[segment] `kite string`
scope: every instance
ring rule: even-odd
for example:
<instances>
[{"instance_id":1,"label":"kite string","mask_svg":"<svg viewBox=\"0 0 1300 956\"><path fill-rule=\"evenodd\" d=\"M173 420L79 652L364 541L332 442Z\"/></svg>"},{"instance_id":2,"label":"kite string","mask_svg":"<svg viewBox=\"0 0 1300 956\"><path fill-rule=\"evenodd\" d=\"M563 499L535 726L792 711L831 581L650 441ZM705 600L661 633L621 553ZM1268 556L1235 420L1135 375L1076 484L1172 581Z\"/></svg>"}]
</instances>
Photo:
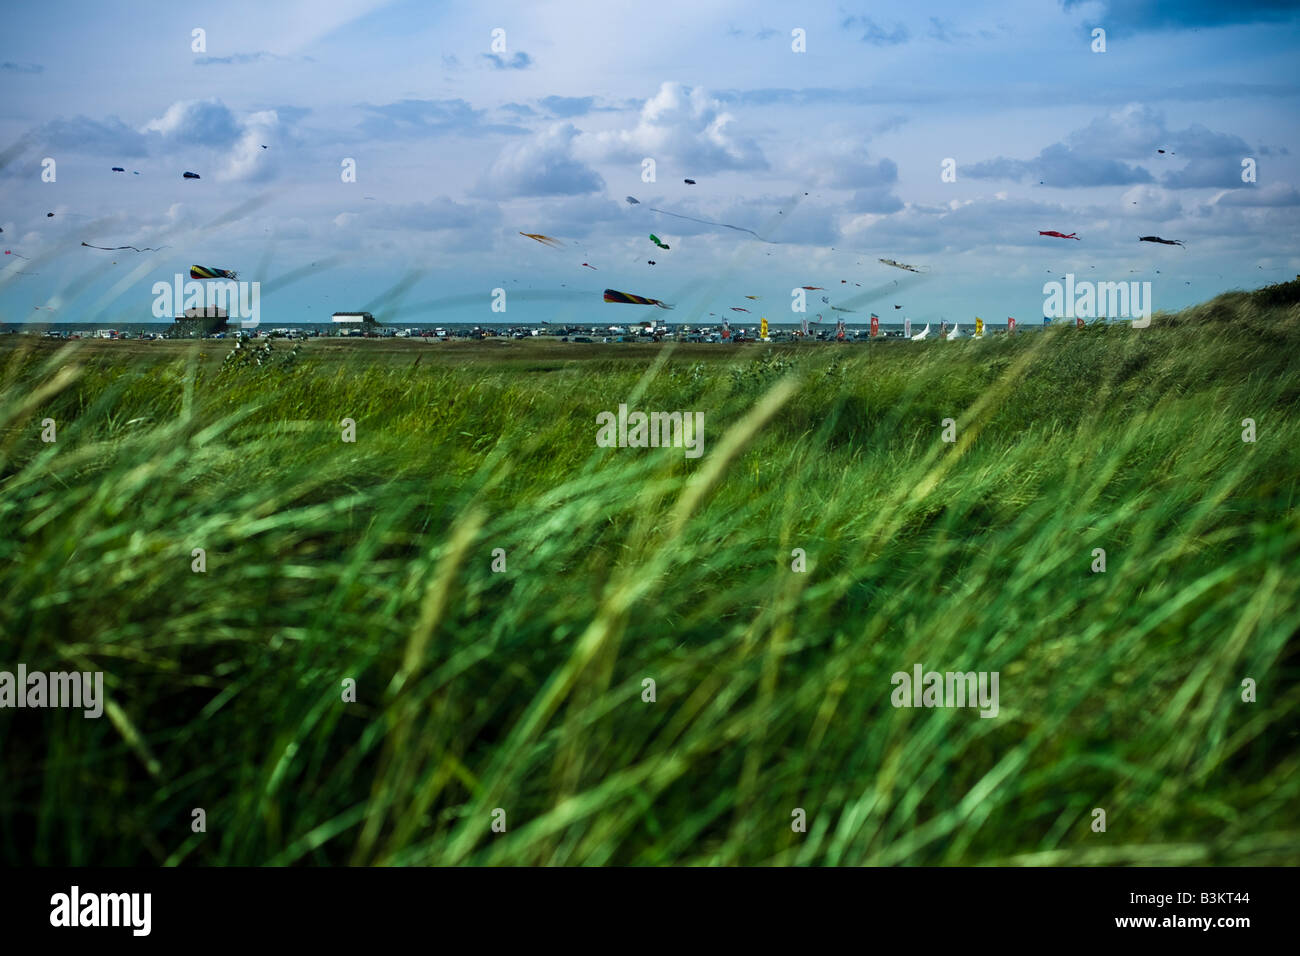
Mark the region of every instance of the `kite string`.
<instances>
[{"instance_id":1,"label":"kite string","mask_svg":"<svg viewBox=\"0 0 1300 956\"><path fill-rule=\"evenodd\" d=\"M137 252L154 251L160 251L170 246L156 247L150 247L138 248L133 246L127 245L116 247L101 247L82 241L81 246L106 251L116 251L129 249Z\"/></svg>"},{"instance_id":2,"label":"kite string","mask_svg":"<svg viewBox=\"0 0 1300 956\"><path fill-rule=\"evenodd\" d=\"M658 209L654 207L647 207L650 211L665 215L671 216L685 220L708 225L723 227L751 234L764 243L773 244L781 244L774 241L766 239L752 230L724 223L700 219Z\"/></svg>"}]
</instances>

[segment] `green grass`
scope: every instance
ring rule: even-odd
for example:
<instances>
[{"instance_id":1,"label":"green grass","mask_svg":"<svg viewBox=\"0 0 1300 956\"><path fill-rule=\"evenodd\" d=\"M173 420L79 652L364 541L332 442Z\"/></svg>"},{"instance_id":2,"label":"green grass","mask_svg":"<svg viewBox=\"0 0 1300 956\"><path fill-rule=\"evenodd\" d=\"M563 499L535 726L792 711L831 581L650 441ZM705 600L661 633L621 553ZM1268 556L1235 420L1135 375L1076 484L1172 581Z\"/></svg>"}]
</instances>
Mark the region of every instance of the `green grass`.
<instances>
[{"instance_id":1,"label":"green grass","mask_svg":"<svg viewBox=\"0 0 1300 956\"><path fill-rule=\"evenodd\" d=\"M110 363L74 346L53 356L17 346L0 353L0 670L103 670L112 706L99 721L65 710L0 711L0 859L9 864L1223 864L1300 862L1296 635L1299 631L1300 313L1295 297L1237 293L1136 330L1114 325L963 342L743 350L734 361L547 361L537 367L314 360L229 369L191 358ZM622 402L644 410L703 410L705 454L595 447L595 415ZM1000 713L891 707L891 673L925 669L1000 672ZM340 419L356 420L357 442L341 442ZM942 419L956 419L957 442L940 441ZM491 573L493 548L506 549L507 572ZM807 551L808 572L791 571L793 548ZM206 549L207 572L192 572L192 548ZM1105 548L1107 572L1092 574L1093 548ZM206 810L207 832L191 832L192 809ZM791 831L793 809L807 811L807 833ZM55 419L57 442L40 442L44 418ZM1258 442L1242 442L1243 418L1255 420ZM1093 808L1106 810L1107 832L1091 830ZM356 680L357 702L342 702L343 679ZM1242 679L1257 682L1257 701L1242 702ZM491 831L493 809L506 810L506 832ZM642 702L643 679L656 681L657 701Z\"/></svg>"}]
</instances>

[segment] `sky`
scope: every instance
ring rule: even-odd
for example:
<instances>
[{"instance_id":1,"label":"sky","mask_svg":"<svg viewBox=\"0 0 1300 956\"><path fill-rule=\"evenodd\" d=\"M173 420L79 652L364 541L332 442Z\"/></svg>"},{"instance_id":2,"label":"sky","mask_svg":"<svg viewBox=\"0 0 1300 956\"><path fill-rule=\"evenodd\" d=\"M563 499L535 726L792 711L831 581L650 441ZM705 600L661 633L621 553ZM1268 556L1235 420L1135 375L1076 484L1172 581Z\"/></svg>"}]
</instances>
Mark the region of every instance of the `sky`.
<instances>
[{"instance_id":1,"label":"sky","mask_svg":"<svg viewBox=\"0 0 1300 956\"><path fill-rule=\"evenodd\" d=\"M55 2L8 6L0 49L0 246L0 321L136 322L152 319L153 285L201 263L260 283L261 323L327 321L333 311L366 309L389 323L711 321L737 306L780 323L810 318L899 321L1041 320L1045 281L1150 281L1155 309L1175 310L1227 290L1291 279L1300 272L1299 2L1196 0L1014 0L930 3L633 2L418 3L375 0L112 4ZM675 312L602 302L605 287L665 301ZM809 285L806 314L793 312L792 288ZM80 245L166 247L158 252L100 251ZM1183 247L1137 242L1149 234L1184 241ZM556 237L558 248L520 236L521 231ZM892 269L881 257L918 266L922 274ZM1040 229L1078 234L1078 241L1039 236Z\"/></svg>"}]
</instances>

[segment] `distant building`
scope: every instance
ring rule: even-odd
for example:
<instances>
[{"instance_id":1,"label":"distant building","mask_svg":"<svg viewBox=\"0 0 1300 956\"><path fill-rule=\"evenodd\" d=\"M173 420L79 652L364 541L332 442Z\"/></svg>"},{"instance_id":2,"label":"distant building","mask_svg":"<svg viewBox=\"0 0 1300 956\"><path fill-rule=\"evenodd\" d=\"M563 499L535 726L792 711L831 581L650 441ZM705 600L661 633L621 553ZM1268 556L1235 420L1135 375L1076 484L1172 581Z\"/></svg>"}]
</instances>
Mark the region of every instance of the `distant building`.
<instances>
[{"instance_id":1,"label":"distant building","mask_svg":"<svg viewBox=\"0 0 1300 956\"><path fill-rule=\"evenodd\" d=\"M376 320L370 312L335 312L332 317L333 322L339 324L374 324Z\"/></svg>"},{"instance_id":2,"label":"distant building","mask_svg":"<svg viewBox=\"0 0 1300 956\"><path fill-rule=\"evenodd\" d=\"M228 319L227 309L213 307L187 308L182 315L176 316L173 325L169 331L171 335L189 336L194 334L203 335L225 330Z\"/></svg>"}]
</instances>

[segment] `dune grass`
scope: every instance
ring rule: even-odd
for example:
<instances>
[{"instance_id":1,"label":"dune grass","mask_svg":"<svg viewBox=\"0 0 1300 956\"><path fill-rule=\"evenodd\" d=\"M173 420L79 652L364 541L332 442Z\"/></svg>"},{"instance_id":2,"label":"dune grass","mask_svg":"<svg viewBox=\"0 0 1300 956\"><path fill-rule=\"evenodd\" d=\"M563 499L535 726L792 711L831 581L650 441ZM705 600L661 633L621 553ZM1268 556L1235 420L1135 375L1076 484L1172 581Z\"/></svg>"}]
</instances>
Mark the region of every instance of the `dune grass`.
<instances>
[{"instance_id":1,"label":"dune grass","mask_svg":"<svg viewBox=\"0 0 1300 956\"><path fill-rule=\"evenodd\" d=\"M0 352L0 670L103 670L111 705L98 721L67 710L0 711L0 855L7 864L815 864L1223 864L1300 862L1298 738L1300 309L1294 299L1233 294L1135 330L1115 324L977 341L743 350L734 361L580 362L552 370L282 360L222 369L189 360L112 365L71 347L48 359L20 347ZM618 407L705 412L704 452L595 447L595 414ZM999 672L1000 712L892 707L892 673L925 670ZM356 442L341 441L341 419L356 421ZM807 572L792 571L793 549L807 552ZM193 809L206 811L206 832L192 832ZM1092 829L1094 807L1106 810L1106 832Z\"/></svg>"}]
</instances>

